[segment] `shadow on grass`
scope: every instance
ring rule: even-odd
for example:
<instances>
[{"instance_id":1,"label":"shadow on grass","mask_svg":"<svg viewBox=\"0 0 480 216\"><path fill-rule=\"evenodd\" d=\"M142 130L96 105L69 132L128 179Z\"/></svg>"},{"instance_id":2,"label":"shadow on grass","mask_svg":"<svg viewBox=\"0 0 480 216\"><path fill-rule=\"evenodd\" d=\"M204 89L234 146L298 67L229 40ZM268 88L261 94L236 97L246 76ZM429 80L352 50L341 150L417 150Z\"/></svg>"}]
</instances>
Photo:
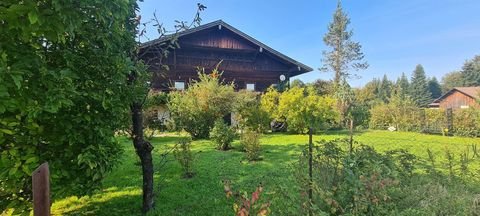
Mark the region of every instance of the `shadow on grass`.
<instances>
[{"instance_id":1,"label":"shadow on grass","mask_svg":"<svg viewBox=\"0 0 480 216\"><path fill-rule=\"evenodd\" d=\"M52 215L141 215L141 203L142 199L141 194L141 190L130 187L121 188L113 187L106 189L99 193L91 196L78 197L74 196L65 198L61 200L56 200L56 201L52 208Z\"/></svg>"}]
</instances>

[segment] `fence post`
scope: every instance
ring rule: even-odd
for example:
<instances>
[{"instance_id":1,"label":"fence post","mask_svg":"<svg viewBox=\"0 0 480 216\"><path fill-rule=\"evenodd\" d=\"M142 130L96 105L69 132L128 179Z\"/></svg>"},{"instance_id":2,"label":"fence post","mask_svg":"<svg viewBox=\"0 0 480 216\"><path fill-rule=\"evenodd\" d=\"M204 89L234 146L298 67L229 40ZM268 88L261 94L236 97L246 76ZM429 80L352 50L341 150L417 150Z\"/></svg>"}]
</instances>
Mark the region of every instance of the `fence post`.
<instances>
[{"instance_id":1,"label":"fence post","mask_svg":"<svg viewBox=\"0 0 480 216\"><path fill-rule=\"evenodd\" d=\"M309 131L309 189L308 193L309 201L309 215L312 216L313 214L312 210L313 200L313 174L312 170L313 156L313 145L312 138L313 134L313 130L310 126Z\"/></svg>"},{"instance_id":2,"label":"fence post","mask_svg":"<svg viewBox=\"0 0 480 216\"><path fill-rule=\"evenodd\" d=\"M34 216L50 216L50 194L49 173L49 169L48 164L49 163L45 162L36 169L32 174L32 180L33 202L33 210Z\"/></svg>"}]
</instances>

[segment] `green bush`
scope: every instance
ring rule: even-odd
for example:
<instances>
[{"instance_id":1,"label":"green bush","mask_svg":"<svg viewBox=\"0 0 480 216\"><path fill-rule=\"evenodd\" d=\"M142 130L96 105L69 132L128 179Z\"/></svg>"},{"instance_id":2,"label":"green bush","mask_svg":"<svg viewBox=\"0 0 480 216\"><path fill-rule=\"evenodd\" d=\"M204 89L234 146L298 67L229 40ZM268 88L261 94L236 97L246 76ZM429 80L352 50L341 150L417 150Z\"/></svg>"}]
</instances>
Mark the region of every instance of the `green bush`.
<instances>
[{"instance_id":1,"label":"green bush","mask_svg":"<svg viewBox=\"0 0 480 216\"><path fill-rule=\"evenodd\" d=\"M246 157L249 161L253 161L261 159L260 158L260 153L261 149L260 144L260 134L256 132L247 130L242 133L240 142L244 149L246 153Z\"/></svg>"},{"instance_id":2,"label":"green bush","mask_svg":"<svg viewBox=\"0 0 480 216\"><path fill-rule=\"evenodd\" d=\"M214 126L210 132L210 138L216 143L217 147L217 149L225 151L229 149L230 149L231 146L230 146L233 141L235 137L235 130L224 123L223 119L219 119L215 122Z\"/></svg>"},{"instance_id":3,"label":"green bush","mask_svg":"<svg viewBox=\"0 0 480 216\"><path fill-rule=\"evenodd\" d=\"M234 84L225 84L220 81L220 75L217 70L214 70L209 76L201 71L199 73L199 81L192 81L187 90L183 91L175 91L170 93L170 98L168 103L168 107L170 111L171 119L176 127L186 131L195 139L204 138L208 138L210 130L212 129L216 120L219 119L232 112L235 99Z\"/></svg>"},{"instance_id":4,"label":"green bush","mask_svg":"<svg viewBox=\"0 0 480 216\"><path fill-rule=\"evenodd\" d=\"M185 178L189 178L193 177L194 174L193 169L193 165L194 157L191 151L191 139L192 138L188 137L187 138L183 138L178 141L176 146L173 152L174 156L180 164L182 168L183 174L181 175Z\"/></svg>"},{"instance_id":5,"label":"green bush","mask_svg":"<svg viewBox=\"0 0 480 216\"><path fill-rule=\"evenodd\" d=\"M236 122L241 129L246 129L253 130L259 132L266 132L269 128L270 120L270 116L265 110L261 109L260 97L259 93L245 90L242 90L237 93L236 97L236 101L234 111L235 111L234 118Z\"/></svg>"},{"instance_id":6,"label":"green bush","mask_svg":"<svg viewBox=\"0 0 480 216\"><path fill-rule=\"evenodd\" d=\"M263 97L261 103L262 109L271 114L272 119L283 120L287 122L289 131L296 133L306 133L309 127L317 128L329 128L333 122L338 121L338 113L335 108L336 100L330 97L317 95L312 87L305 88L293 87L282 93L278 93L274 89L270 89Z\"/></svg>"},{"instance_id":7,"label":"green bush","mask_svg":"<svg viewBox=\"0 0 480 216\"><path fill-rule=\"evenodd\" d=\"M453 133L454 135L463 136L476 137L480 136L480 110L473 108L470 108L466 109L461 109L453 111Z\"/></svg>"},{"instance_id":8,"label":"green bush","mask_svg":"<svg viewBox=\"0 0 480 216\"><path fill-rule=\"evenodd\" d=\"M135 13L136 1L95 1L91 0L73 1L41 0L43 1L1 1L0 6L0 153L0 212L9 207L15 209L14 215L28 215L28 209L31 205L31 173L43 162L49 163L53 199L71 194L84 195L97 189L108 172L112 170L121 157L122 148L113 135L125 124L124 116L128 115L133 92L128 83L130 73L135 70L140 74L147 74L134 65L130 56L136 46L135 27L137 22Z\"/></svg>"},{"instance_id":9,"label":"green bush","mask_svg":"<svg viewBox=\"0 0 480 216\"><path fill-rule=\"evenodd\" d=\"M375 129L385 129L390 126L394 126L397 130L402 131L421 131L423 128L423 123L424 116L422 116L422 110L416 107L415 103L411 99L407 98L403 98L393 96L388 103L382 103L375 106L370 109L370 128Z\"/></svg>"},{"instance_id":10,"label":"green bush","mask_svg":"<svg viewBox=\"0 0 480 216\"><path fill-rule=\"evenodd\" d=\"M334 215L340 214L353 215L386 215L396 203L392 198L392 190L398 187L402 176L409 176L416 161L414 156L405 151L397 151L384 154L378 153L371 147L360 144L355 144L351 153L344 151L342 147L349 143L345 140L336 140L326 141L324 140L317 143L314 148L313 157L313 180L312 187L313 193L312 206L311 210L319 214L327 212ZM301 188L301 194L307 194L309 189L308 162L308 152L304 151L300 158L299 163L294 168L296 178ZM304 196L304 206L307 206L307 212L310 201Z\"/></svg>"},{"instance_id":11,"label":"green bush","mask_svg":"<svg viewBox=\"0 0 480 216\"><path fill-rule=\"evenodd\" d=\"M425 109L425 127L423 131L423 132L432 133L440 133L444 134L447 130L445 129L448 129L446 111L443 109Z\"/></svg>"}]
</instances>

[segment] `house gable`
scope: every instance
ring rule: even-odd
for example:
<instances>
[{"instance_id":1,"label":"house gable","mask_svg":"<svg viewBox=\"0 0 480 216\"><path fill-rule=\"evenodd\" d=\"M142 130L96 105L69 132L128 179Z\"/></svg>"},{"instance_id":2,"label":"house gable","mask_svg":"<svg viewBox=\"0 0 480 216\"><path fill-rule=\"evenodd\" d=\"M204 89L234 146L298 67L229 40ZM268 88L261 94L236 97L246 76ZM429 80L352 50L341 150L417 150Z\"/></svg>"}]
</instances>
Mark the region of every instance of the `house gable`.
<instances>
[{"instance_id":1,"label":"house gable","mask_svg":"<svg viewBox=\"0 0 480 216\"><path fill-rule=\"evenodd\" d=\"M480 92L480 87L455 87L437 99L436 99L428 106L432 107L436 107L446 109L451 108L455 109L464 108L475 107L479 107L478 101L479 95L474 93Z\"/></svg>"},{"instance_id":2,"label":"house gable","mask_svg":"<svg viewBox=\"0 0 480 216\"><path fill-rule=\"evenodd\" d=\"M309 67L302 64L276 51L234 28L222 21L217 21L182 32L178 35L178 43L180 48L174 49L167 58L163 60L163 65L168 65L169 71L162 71L161 65L156 59L155 46L162 46L169 39L167 37L149 42L143 44L140 51L149 68L154 74L153 87L159 89L165 89L171 86L171 81L176 81L188 83L190 80L198 78L197 73L197 68L204 68L207 73L218 66L219 71L223 71L222 78L226 81L235 83L238 89L245 88L247 83L253 83L258 86L258 90L263 91L270 85L278 83L280 75L285 75L287 78L313 70Z\"/></svg>"}]
</instances>

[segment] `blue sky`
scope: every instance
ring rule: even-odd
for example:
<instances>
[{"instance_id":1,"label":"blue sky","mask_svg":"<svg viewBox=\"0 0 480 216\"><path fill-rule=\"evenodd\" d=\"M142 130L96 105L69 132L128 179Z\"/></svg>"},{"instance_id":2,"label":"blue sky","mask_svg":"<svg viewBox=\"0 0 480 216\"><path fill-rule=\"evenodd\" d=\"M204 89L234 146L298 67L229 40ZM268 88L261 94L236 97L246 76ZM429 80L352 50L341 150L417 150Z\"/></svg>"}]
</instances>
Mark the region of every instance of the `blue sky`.
<instances>
[{"instance_id":1,"label":"blue sky","mask_svg":"<svg viewBox=\"0 0 480 216\"><path fill-rule=\"evenodd\" d=\"M361 79L352 79L351 84L356 87L363 85L374 77L381 78L385 73L391 79L396 79L404 71L409 77L417 64L422 64L428 76L435 76L440 79L443 75L451 71L459 70L465 61L480 53L480 0L343 0L343 7L351 19L351 27L354 31L354 40L360 42L370 67L366 70L359 73ZM191 20L196 10L197 1L208 7L201 15L204 24L220 19L273 48L315 69L321 67L322 51L326 49L322 39L332 18L336 5L335 0L298 0L294 1L254 0L194 0L146 0L139 3L143 22L150 19L155 11L157 15L166 26L172 26L174 20ZM295 77L305 82L310 82L316 79L331 79L332 73L315 71ZM153 26L148 32L149 38L155 38Z\"/></svg>"}]
</instances>

